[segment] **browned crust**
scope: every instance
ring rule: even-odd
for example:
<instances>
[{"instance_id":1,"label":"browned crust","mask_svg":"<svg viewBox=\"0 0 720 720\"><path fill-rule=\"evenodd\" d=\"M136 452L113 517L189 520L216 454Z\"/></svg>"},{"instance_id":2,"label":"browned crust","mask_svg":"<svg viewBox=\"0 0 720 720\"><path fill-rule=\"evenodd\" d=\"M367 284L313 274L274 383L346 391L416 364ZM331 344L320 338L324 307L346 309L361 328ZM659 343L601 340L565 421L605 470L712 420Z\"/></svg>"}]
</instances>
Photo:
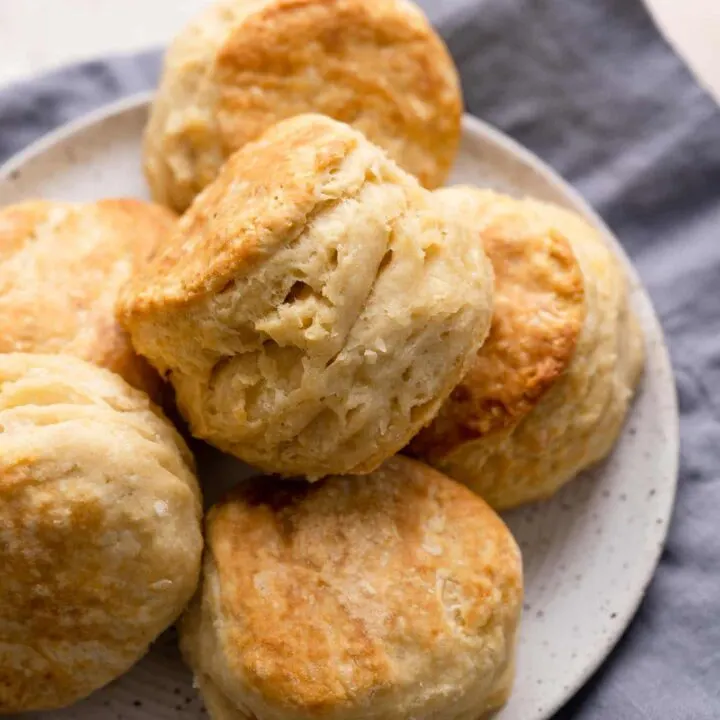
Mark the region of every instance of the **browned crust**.
<instances>
[{"instance_id":1,"label":"browned crust","mask_svg":"<svg viewBox=\"0 0 720 720\"><path fill-rule=\"evenodd\" d=\"M395 457L366 478L332 477L316 484L258 478L237 489L208 515L206 572L212 569L222 622L215 622L230 671L245 686L241 692L261 693L264 702L321 713L343 706L361 707L377 693L391 692L398 679L391 659L394 645L421 657L438 653L435 644L453 643L444 605L435 590L439 577L449 576L458 593L457 630L471 638L488 633L488 643L495 643L508 623L517 621L522 593L522 577L519 554L506 526L478 496L431 468L406 458ZM445 533L430 531L434 545L427 551L428 528L442 523L447 529ZM273 585L273 600L269 603L262 586L265 577ZM358 606L356 598L369 587L366 602ZM388 623L377 624L378 613L388 613ZM351 669L351 679L343 672L340 665Z\"/></svg>"},{"instance_id":2,"label":"browned crust","mask_svg":"<svg viewBox=\"0 0 720 720\"><path fill-rule=\"evenodd\" d=\"M457 386L433 423L416 436L410 447L411 453L434 458L441 457L462 443L514 428L532 409L569 366L585 317L584 283L581 270L566 238L553 227L545 225L525 210L522 202L487 191L460 189L440 192L451 201L451 193L464 193L478 227L486 252L492 263L496 280L495 307L490 333L463 381Z\"/></svg>"},{"instance_id":3,"label":"browned crust","mask_svg":"<svg viewBox=\"0 0 720 720\"><path fill-rule=\"evenodd\" d=\"M3 576L0 593L0 715L56 709L71 704L124 673L147 651L148 644L179 614L194 589L198 575L202 541L200 492L193 474L189 449L143 393L132 389L120 377L69 355L5 353L0 354L0 566Z\"/></svg>"},{"instance_id":4,"label":"browned crust","mask_svg":"<svg viewBox=\"0 0 720 720\"><path fill-rule=\"evenodd\" d=\"M22 249L32 238L36 227L46 221L54 203L42 200L30 200L25 202L5 207L0 210L0 262L3 262Z\"/></svg>"},{"instance_id":5,"label":"browned crust","mask_svg":"<svg viewBox=\"0 0 720 720\"><path fill-rule=\"evenodd\" d=\"M38 200L5 207L0 212L0 352L68 352L118 373L134 386L144 390L159 400L162 383L153 369L134 352L129 337L115 320L114 303L121 286L138 270L174 230L175 217L168 209L133 199L107 199L96 203L78 204Z\"/></svg>"},{"instance_id":6,"label":"browned crust","mask_svg":"<svg viewBox=\"0 0 720 720\"><path fill-rule=\"evenodd\" d=\"M215 61L214 74L218 84L217 110L219 127L228 153L259 136L265 129L278 120L309 111L317 111L353 125L385 149L405 169L415 174L423 185L432 189L442 184L452 164L459 144L462 101L456 71L446 47L423 15L414 6L395 0L275 0L248 14L228 36Z\"/></svg>"},{"instance_id":7,"label":"browned crust","mask_svg":"<svg viewBox=\"0 0 720 720\"><path fill-rule=\"evenodd\" d=\"M220 290L236 277L250 270L254 264L299 232L315 208L330 198L323 194L323 185L363 138L350 128L319 115L306 115L276 125L255 142L247 145L230 158L215 181L202 192L182 218L175 233L163 250L130 285L120 302L119 310L124 323L162 308L181 306Z\"/></svg>"}]
</instances>

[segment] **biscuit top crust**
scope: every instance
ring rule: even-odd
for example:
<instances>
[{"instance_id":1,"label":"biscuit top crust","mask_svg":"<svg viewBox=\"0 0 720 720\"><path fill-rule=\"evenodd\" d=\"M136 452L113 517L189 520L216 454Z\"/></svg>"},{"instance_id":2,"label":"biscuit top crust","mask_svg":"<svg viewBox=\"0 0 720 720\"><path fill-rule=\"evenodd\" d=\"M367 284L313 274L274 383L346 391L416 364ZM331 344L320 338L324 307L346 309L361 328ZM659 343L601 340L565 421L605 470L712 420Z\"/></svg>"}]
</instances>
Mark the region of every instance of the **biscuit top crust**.
<instances>
[{"instance_id":1,"label":"biscuit top crust","mask_svg":"<svg viewBox=\"0 0 720 720\"><path fill-rule=\"evenodd\" d=\"M309 114L278 123L255 142L245 146L230 158L215 181L202 192L179 222L177 231L164 249L129 286L123 311L140 314L164 307L181 305L222 290L235 279L246 275L265 258L297 237L315 212L359 190L370 175L383 164L384 154L350 127L320 115Z\"/></svg>"},{"instance_id":2,"label":"biscuit top crust","mask_svg":"<svg viewBox=\"0 0 720 720\"><path fill-rule=\"evenodd\" d=\"M415 174L423 185L430 188L439 186L449 171L457 149L462 108L458 77L448 51L418 7L404 0L277 0L258 4L228 35L214 65L218 88L218 123L226 144L233 149L257 137L272 122L314 109L353 126L384 148L405 169Z\"/></svg>"},{"instance_id":3,"label":"biscuit top crust","mask_svg":"<svg viewBox=\"0 0 720 720\"><path fill-rule=\"evenodd\" d=\"M414 439L410 449L415 453L432 456L443 455L462 443L515 427L534 407L567 368L572 359L586 313L583 275L569 243L561 233L535 214L531 205L491 191L461 187L436 191L438 199L465 217L472 218L495 273L494 313L490 333L462 382L455 389L432 424Z\"/></svg>"},{"instance_id":4,"label":"biscuit top crust","mask_svg":"<svg viewBox=\"0 0 720 720\"><path fill-rule=\"evenodd\" d=\"M355 718L359 708L396 705L397 717L413 717L413 706L453 703L456 695L480 691L479 667L489 690L508 663L522 596L522 574L519 550L501 519L470 491L422 463L396 456L366 478L332 477L318 483L254 481L238 490L211 512L207 522L206 599L214 608L214 622L228 671L268 705L312 709L313 714L345 706Z\"/></svg>"},{"instance_id":5,"label":"biscuit top crust","mask_svg":"<svg viewBox=\"0 0 720 720\"><path fill-rule=\"evenodd\" d=\"M309 112L321 113L354 126L430 189L442 185L455 158L461 133L462 99L458 75L447 48L418 7L406 0L225 0L211 4L180 33L167 51L160 87L152 106L144 144L145 171L156 199L183 212L202 189L213 180L227 156L256 139L276 122Z\"/></svg>"},{"instance_id":6,"label":"biscuit top crust","mask_svg":"<svg viewBox=\"0 0 720 720\"><path fill-rule=\"evenodd\" d=\"M0 672L0 714L59 708L74 702L126 672L147 650L149 643L175 620L195 590L199 574L202 546L201 523L202 505L192 457L182 438L143 392L133 389L121 377L73 356L2 353L0 359L0 635L2 639L2 668Z\"/></svg>"},{"instance_id":7,"label":"biscuit top crust","mask_svg":"<svg viewBox=\"0 0 720 720\"><path fill-rule=\"evenodd\" d=\"M110 199L92 203L80 204L41 200L25 202L0 209L0 352L69 353L119 373L134 386L158 398L161 382L152 369L134 353L128 337L115 320L115 304L119 290L174 231L176 219L171 212L160 206L132 199Z\"/></svg>"}]
</instances>

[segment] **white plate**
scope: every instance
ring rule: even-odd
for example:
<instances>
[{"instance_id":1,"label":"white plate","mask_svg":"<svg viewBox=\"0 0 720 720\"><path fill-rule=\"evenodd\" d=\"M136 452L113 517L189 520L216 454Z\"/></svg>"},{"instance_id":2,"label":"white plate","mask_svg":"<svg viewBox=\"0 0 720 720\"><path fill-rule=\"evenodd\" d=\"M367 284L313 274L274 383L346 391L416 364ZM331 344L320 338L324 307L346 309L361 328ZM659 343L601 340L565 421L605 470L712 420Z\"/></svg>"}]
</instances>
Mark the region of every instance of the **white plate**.
<instances>
[{"instance_id":1,"label":"white plate","mask_svg":"<svg viewBox=\"0 0 720 720\"><path fill-rule=\"evenodd\" d=\"M512 699L496 720L541 720L550 716L579 688L611 650L635 612L655 568L670 519L676 483L678 454L678 423L673 378L661 330L649 300L628 261L632 285L632 304L644 329L647 345L647 366L640 390L621 440L610 460L569 485L550 502L508 514L507 519L523 550L527 587L524 619L521 632L517 680ZM118 103L56 132L9 162L0 172L0 206L32 197L85 201L114 195L148 196L140 168L140 137L147 116L148 95ZM200 704L179 658L171 631L131 673L71 709L34 716L45 718L105 718L146 719L202 717ZM602 228L618 252L626 259L619 245L581 198L533 155L479 120L466 116L461 152L451 181L489 186L518 195L531 195L576 209ZM241 467L222 465L224 476L242 472Z\"/></svg>"}]
</instances>

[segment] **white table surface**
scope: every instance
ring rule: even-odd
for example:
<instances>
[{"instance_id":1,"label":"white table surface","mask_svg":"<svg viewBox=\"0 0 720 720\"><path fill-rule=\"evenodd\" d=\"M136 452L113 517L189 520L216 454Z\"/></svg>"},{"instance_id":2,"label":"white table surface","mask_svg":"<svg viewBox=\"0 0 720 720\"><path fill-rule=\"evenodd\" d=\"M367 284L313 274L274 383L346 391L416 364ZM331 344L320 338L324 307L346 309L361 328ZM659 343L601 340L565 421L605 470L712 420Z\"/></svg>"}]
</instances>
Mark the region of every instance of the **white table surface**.
<instances>
[{"instance_id":1,"label":"white table surface","mask_svg":"<svg viewBox=\"0 0 720 720\"><path fill-rule=\"evenodd\" d=\"M0 86L69 62L117 52L128 52L164 43L210 0L0 0ZM701 81L720 99L720 0L646 0L661 27L675 47L686 59Z\"/></svg>"}]
</instances>

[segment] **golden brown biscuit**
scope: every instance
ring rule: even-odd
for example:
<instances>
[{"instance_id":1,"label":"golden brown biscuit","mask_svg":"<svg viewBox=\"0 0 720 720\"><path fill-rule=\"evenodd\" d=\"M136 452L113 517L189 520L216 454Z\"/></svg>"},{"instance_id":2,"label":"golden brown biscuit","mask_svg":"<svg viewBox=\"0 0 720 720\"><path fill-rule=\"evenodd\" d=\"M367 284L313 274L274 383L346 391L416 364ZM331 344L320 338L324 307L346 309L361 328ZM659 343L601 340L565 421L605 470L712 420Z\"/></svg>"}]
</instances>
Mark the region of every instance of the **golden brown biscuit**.
<instances>
[{"instance_id":1,"label":"golden brown biscuit","mask_svg":"<svg viewBox=\"0 0 720 720\"><path fill-rule=\"evenodd\" d=\"M196 588L202 547L200 493L192 468L192 458L181 438L142 392L133 389L118 376L68 355L48 355L0 354L0 671L0 714L56 708L71 704L124 673L146 652L151 641L175 620Z\"/></svg>"},{"instance_id":2,"label":"golden brown biscuit","mask_svg":"<svg viewBox=\"0 0 720 720\"><path fill-rule=\"evenodd\" d=\"M266 720L282 717L288 720L390 718L394 720L476 720L505 702L511 687L514 643L522 602L522 571L519 551L507 528L482 500L431 468L403 457L394 457L366 478L332 477L318 483L251 481L209 512L206 522L207 543L202 585L180 625L181 647L213 720Z\"/></svg>"},{"instance_id":3,"label":"golden brown biscuit","mask_svg":"<svg viewBox=\"0 0 720 720\"><path fill-rule=\"evenodd\" d=\"M162 207L129 198L82 204L50 201L30 201L0 209L0 353L25 352L72 354L118 373L132 385L159 399L161 380L148 364L133 351L129 338L115 320L115 304L118 291L139 264L145 261L174 229L175 217Z\"/></svg>"},{"instance_id":4,"label":"golden brown biscuit","mask_svg":"<svg viewBox=\"0 0 720 720\"><path fill-rule=\"evenodd\" d=\"M577 215L560 208L530 200L520 200L471 188L452 188L435 193L453 211L474 219L496 273L495 308L491 332L467 375L451 395L432 424L415 437L408 450L468 485L498 510L550 496L579 471L607 455L619 433L643 363L642 337L628 306L626 276L598 233Z\"/></svg>"},{"instance_id":5,"label":"golden brown biscuit","mask_svg":"<svg viewBox=\"0 0 720 720\"><path fill-rule=\"evenodd\" d=\"M236 154L180 221L179 230L166 249L128 287L119 304L120 317L131 333L135 348L172 380L180 408L197 436L268 471L297 476L369 472L404 445L432 417L458 381L486 335L491 317L492 271L473 228L446 213L434 197L352 128L324 117L308 115L282 122Z\"/></svg>"},{"instance_id":6,"label":"golden brown biscuit","mask_svg":"<svg viewBox=\"0 0 720 720\"><path fill-rule=\"evenodd\" d=\"M313 111L352 124L428 187L441 186L453 162L459 142L462 101L456 70L445 46L418 8L406 0L223 0L210 7L178 36L167 53L161 84L153 104L144 144L145 170L155 199L183 212L198 192L214 179L225 158L280 120Z\"/></svg>"}]
</instances>

